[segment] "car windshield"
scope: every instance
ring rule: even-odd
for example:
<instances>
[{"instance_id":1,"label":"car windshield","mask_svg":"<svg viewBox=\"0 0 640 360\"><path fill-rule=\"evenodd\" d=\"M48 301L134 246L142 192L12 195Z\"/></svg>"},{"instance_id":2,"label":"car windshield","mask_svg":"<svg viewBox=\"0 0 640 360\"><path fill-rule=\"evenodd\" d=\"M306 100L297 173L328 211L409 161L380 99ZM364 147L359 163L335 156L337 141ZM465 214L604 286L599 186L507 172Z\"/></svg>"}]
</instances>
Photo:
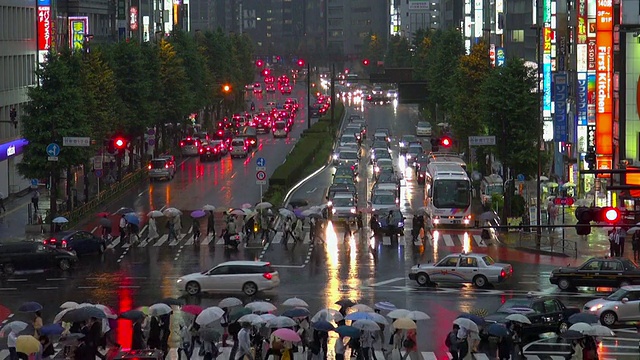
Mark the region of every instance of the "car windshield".
<instances>
[{"instance_id":1,"label":"car windshield","mask_svg":"<svg viewBox=\"0 0 640 360\"><path fill-rule=\"evenodd\" d=\"M434 181L433 196L433 203L436 208L467 208L470 204L470 185L468 180L450 180L442 179Z\"/></svg>"},{"instance_id":2,"label":"car windshield","mask_svg":"<svg viewBox=\"0 0 640 360\"><path fill-rule=\"evenodd\" d=\"M285 129L286 125L286 123L282 122L276 122L275 124L275 128L279 130L284 129Z\"/></svg>"},{"instance_id":3,"label":"car windshield","mask_svg":"<svg viewBox=\"0 0 640 360\"><path fill-rule=\"evenodd\" d=\"M353 176L353 171L349 168L343 167L341 167L336 169L334 176L336 177L345 176Z\"/></svg>"},{"instance_id":4,"label":"car windshield","mask_svg":"<svg viewBox=\"0 0 640 360\"><path fill-rule=\"evenodd\" d=\"M413 141L416 141L416 137L411 135L404 135L402 139L403 142L408 144L409 143Z\"/></svg>"},{"instance_id":5,"label":"car windshield","mask_svg":"<svg viewBox=\"0 0 640 360\"><path fill-rule=\"evenodd\" d=\"M420 122L416 125L420 128L429 128L431 127L428 123L424 122Z\"/></svg>"},{"instance_id":6,"label":"car windshield","mask_svg":"<svg viewBox=\"0 0 640 360\"><path fill-rule=\"evenodd\" d=\"M341 142L344 143L352 143L356 142L356 139L354 135L343 135L341 138Z\"/></svg>"},{"instance_id":7,"label":"car windshield","mask_svg":"<svg viewBox=\"0 0 640 360\"><path fill-rule=\"evenodd\" d=\"M410 153L413 154L417 154L422 153L422 148L420 147L415 147L413 146L408 149L409 154Z\"/></svg>"},{"instance_id":8,"label":"car windshield","mask_svg":"<svg viewBox=\"0 0 640 360\"><path fill-rule=\"evenodd\" d=\"M374 194L372 198L372 204L381 205L386 205L391 204L395 205L395 199L396 201L395 195L388 193L380 194L379 192L378 194Z\"/></svg>"},{"instance_id":9,"label":"car windshield","mask_svg":"<svg viewBox=\"0 0 640 360\"><path fill-rule=\"evenodd\" d=\"M605 300L614 301L620 301L624 298L627 297L628 291L625 289L619 289L613 293L607 297L606 296Z\"/></svg>"},{"instance_id":10,"label":"car windshield","mask_svg":"<svg viewBox=\"0 0 640 360\"><path fill-rule=\"evenodd\" d=\"M151 168L153 169L157 169L164 168L166 163L166 161L164 160L152 160L151 163Z\"/></svg>"},{"instance_id":11,"label":"car windshield","mask_svg":"<svg viewBox=\"0 0 640 360\"><path fill-rule=\"evenodd\" d=\"M398 180L395 175L396 174L390 173L383 173L385 174L381 174L378 178L377 183L397 183L397 179Z\"/></svg>"},{"instance_id":12,"label":"car windshield","mask_svg":"<svg viewBox=\"0 0 640 360\"><path fill-rule=\"evenodd\" d=\"M497 311L499 313L509 313L509 309L516 307L523 308L529 308L532 302L528 299L524 299L520 298L522 299L510 299L505 302Z\"/></svg>"},{"instance_id":13,"label":"car windshield","mask_svg":"<svg viewBox=\"0 0 640 360\"><path fill-rule=\"evenodd\" d=\"M353 202L352 198L347 198L341 197L339 198L334 198L332 202L334 207L351 207L353 206Z\"/></svg>"},{"instance_id":14,"label":"car windshield","mask_svg":"<svg viewBox=\"0 0 640 360\"><path fill-rule=\"evenodd\" d=\"M353 178L351 177L335 177L333 181L334 184L353 184Z\"/></svg>"},{"instance_id":15,"label":"car windshield","mask_svg":"<svg viewBox=\"0 0 640 360\"><path fill-rule=\"evenodd\" d=\"M184 146L188 146L195 145L195 140L191 139L186 139L182 141L182 142Z\"/></svg>"},{"instance_id":16,"label":"car windshield","mask_svg":"<svg viewBox=\"0 0 640 360\"><path fill-rule=\"evenodd\" d=\"M356 160L357 158L357 153L355 152L341 152L340 155L340 159L347 160Z\"/></svg>"}]
</instances>

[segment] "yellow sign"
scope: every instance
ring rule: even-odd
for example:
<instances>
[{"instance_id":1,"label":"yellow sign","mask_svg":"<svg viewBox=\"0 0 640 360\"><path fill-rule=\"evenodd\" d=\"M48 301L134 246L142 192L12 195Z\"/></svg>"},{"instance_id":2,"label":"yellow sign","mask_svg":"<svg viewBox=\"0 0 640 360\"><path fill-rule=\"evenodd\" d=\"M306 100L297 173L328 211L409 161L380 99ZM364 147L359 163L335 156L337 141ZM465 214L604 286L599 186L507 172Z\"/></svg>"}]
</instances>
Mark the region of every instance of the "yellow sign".
<instances>
[{"instance_id":1,"label":"yellow sign","mask_svg":"<svg viewBox=\"0 0 640 360\"><path fill-rule=\"evenodd\" d=\"M85 38L88 34L88 17L69 17L70 41L70 48L73 50L82 50L84 46Z\"/></svg>"}]
</instances>

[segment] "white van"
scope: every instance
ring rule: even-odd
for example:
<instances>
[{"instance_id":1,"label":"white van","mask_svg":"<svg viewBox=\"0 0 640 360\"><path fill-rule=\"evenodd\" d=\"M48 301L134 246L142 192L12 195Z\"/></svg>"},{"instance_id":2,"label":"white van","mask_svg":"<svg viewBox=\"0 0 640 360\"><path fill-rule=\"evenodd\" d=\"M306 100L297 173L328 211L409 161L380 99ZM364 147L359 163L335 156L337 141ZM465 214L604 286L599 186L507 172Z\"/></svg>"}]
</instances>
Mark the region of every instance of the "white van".
<instances>
[{"instance_id":1,"label":"white van","mask_svg":"<svg viewBox=\"0 0 640 360\"><path fill-rule=\"evenodd\" d=\"M235 157L242 157L246 158L247 157L249 152L248 149L245 139L241 138L233 138L231 142L230 150L230 154L232 158Z\"/></svg>"}]
</instances>

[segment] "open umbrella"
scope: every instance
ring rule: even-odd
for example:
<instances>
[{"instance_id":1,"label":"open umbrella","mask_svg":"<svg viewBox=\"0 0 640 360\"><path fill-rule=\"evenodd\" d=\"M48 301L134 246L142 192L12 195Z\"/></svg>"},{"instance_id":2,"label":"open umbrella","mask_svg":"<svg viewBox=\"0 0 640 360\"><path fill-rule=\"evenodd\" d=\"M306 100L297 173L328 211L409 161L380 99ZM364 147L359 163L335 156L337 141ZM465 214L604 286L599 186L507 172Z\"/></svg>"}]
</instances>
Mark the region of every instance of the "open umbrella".
<instances>
[{"instance_id":1,"label":"open umbrella","mask_svg":"<svg viewBox=\"0 0 640 360\"><path fill-rule=\"evenodd\" d=\"M323 320L324 321L333 321L338 322L344 319L344 318L340 312L334 309L321 309L323 310L320 310L311 318L311 322L315 322Z\"/></svg>"},{"instance_id":2,"label":"open umbrella","mask_svg":"<svg viewBox=\"0 0 640 360\"><path fill-rule=\"evenodd\" d=\"M73 301L67 301L60 305L60 309L70 309L74 308L78 306L78 303Z\"/></svg>"},{"instance_id":3,"label":"open umbrella","mask_svg":"<svg viewBox=\"0 0 640 360\"><path fill-rule=\"evenodd\" d=\"M147 306L142 306L135 309L141 311L146 315L150 315L149 307Z\"/></svg>"},{"instance_id":4,"label":"open umbrella","mask_svg":"<svg viewBox=\"0 0 640 360\"><path fill-rule=\"evenodd\" d=\"M307 200L303 199L293 199L289 201L289 205L295 208L306 206L310 205L309 204Z\"/></svg>"},{"instance_id":5,"label":"open umbrella","mask_svg":"<svg viewBox=\"0 0 640 360\"><path fill-rule=\"evenodd\" d=\"M120 318L124 319L129 320L135 321L140 319L144 319L147 315L143 312L139 310L130 310L120 314Z\"/></svg>"},{"instance_id":6,"label":"open umbrella","mask_svg":"<svg viewBox=\"0 0 640 360\"><path fill-rule=\"evenodd\" d=\"M361 334L361 330L352 326L342 325L343 326L338 326L334 331L340 335L340 336L354 338L359 338Z\"/></svg>"},{"instance_id":7,"label":"open umbrella","mask_svg":"<svg viewBox=\"0 0 640 360\"><path fill-rule=\"evenodd\" d=\"M245 315L244 315L238 319L238 322L243 323L248 323L252 324L257 323L266 323L266 320L265 320L258 315L256 314L247 314Z\"/></svg>"},{"instance_id":8,"label":"open umbrella","mask_svg":"<svg viewBox=\"0 0 640 360\"><path fill-rule=\"evenodd\" d=\"M392 311L397 309L397 308L393 303L385 301L381 301L383 302L379 302L375 303L374 308L379 310Z\"/></svg>"},{"instance_id":9,"label":"open umbrella","mask_svg":"<svg viewBox=\"0 0 640 360\"><path fill-rule=\"evenodd\" d=\"M121 207L120 209L116 211L116 214L122 215L130 213L135 212L135 210L131 208L127 207Z\"/></svg>"},{"instance_id":10,"label":"open umbrella","mask_svg":"<svg viewBox=\"0 0 640 360\"><path fill-rule=\"evenodd\" d=\"M250 209L242 209L242 210L244 214L244 216L246 216L250 217L255 216L253 215L257 213Z\"/></svg>"},{"instance_id":11,"label":"open umbrella","mask_svg":"<svg viewBox=\"0 0 640 360\"><path fill-rule=\"evenodd\" d=\"M458 318L453 321L453 324L455 324L470 331L479 332L479 329L476 323L469 319L465 318Z\"/></svg>"},{"instance_id":12,"label":"open umbrella","mask_svg":"<svg viewBox=\"0 0 640 360\"><path fill-rule=\"evenodd\" d=\"M294 212L290 210L285 208L282 208L278 210L278 211L280 215L286 217L293 218L296 216Z\"/></svg>"},{"instance_id":13,"label":"open umbrella","mask_svg":"<svg viewBox=\"0 0 640 360\"><path fill-rule=\"evenodd\" d=\"M184 305L181 310L186 313L197 316L198 315L203 311L203 308L197 305Z\"/></svg>"},{"instance_id":14,"label":"open umbrella","mask_svg":"<svg viewBox=\"0 0 640 360\"><path fill-rule=\"evenodd\" d=\"M245 212L241 209L234 209L230 211L229 214L237 216L244 216L245 214Z\"/></svg>"},{"instance_id":15,"label":"open umbrella","mask_svg":"<svg viewBox=\"0 0 640 360\"><path fill-rule=\"evenodd\" d=\"M100 212L95 215L98 217L107 217L111 215L109 212Z\"/></svg>"},{"instance_id":16,"label":"open umbrella","mask_svg":"<svg viewBox=\"0 0 640 360\"><path fill-rule=\"evenodd\" d=\"M362 304L357 304L351 307L351 309L355 311L362 312L373 312L374 310L370 307L368 305Z\"/></svg>"},{"instance_id":17,"label":"open umbrella","mask_svg":"<svg viewBox=\"0 0 640 360\"><path fill-rule=\"evenodd\" d=\"M201 210L194 210L196 211L192 211L190 215L191 215L192 218L201 218L206 216L206 215L205 211Z\"/></svg>"},{"instance_id":18,"label":"open umbrella","mask_svg":"<svg viewBox=\"0 0 640 360\"><path fill-rule=\"evenodd\" d=\"M165 209L163 212L164 215L168 217L176 217L182 215L182 213L179 209L172 207Z\"/></svg>"},{"instance_id":19,"label":"open umbrella","mask_svg":"<svg viewBox=\"0 0 640 360\"><path fill-rule=\"evenodd\" d=\"M58 314L56 314L53 320L53 323L58 323L62 321L62 316L63 316L70 311L74 309L75 308L69 308L61 310Z\"/></svg>"},{"instance_id":20,"label":"open umbrella","mask_svg":"<svg viewBox=\"0 0 640 360\"><path fill-rule=\"evenodd\" d=\"M262 210L272 208L273 206L271 203L267 202L259 202L255 207L256 210Z\"/></svg>"},{"instance_id":21,"label":"open umbrella","mask_svg":"<svg viewBox=\"0 0 640 360\"><path fill-rule=\"evenodd\" d=\"M428 213L428 209L425 207L421 207L416 210L415 209L414 215L426 215Z\"/></svg>"},{"instance_id":22,"label":"open umbrella","mask_svg":"<svg viewBox=\"0 0 640 360\"><path fill-rule=\"evenodd\" d=\"M475 323L479 326L481 326L485 324L485 320L481 317L477 315L466 313L464 313L458 316L460 318L465 318L469 319Z\"/></svg>"},{"instance_id":23,"label":"open umbrella","mask_svg":"<svg viewBox=\"0 0 640 360\"><path fill-rule=\"evenodd\" d=\"M63 217L57 217L52 220L52 223L57 224L61 224L68 223L69 221L67 218Z\"/></svg>"},{"instance_id":24,"label":"open umbrella","mask_svg":"<svg viewBox=\"0 0 640 360\"><path fill-rule=\"evenodd\" d=\"M210 342L216 342L221 338L221 334L217 331L212 328L210 328L204 327L206 328L202 328L199 332L200 339L203 341Z\"/></svg>"},{"instance_id":25,"label":"open umbrella","mask_svg":"<svg viewBox=\"0 0 640 360\"><path fill-rule=\"evenodd\" d=\"M297 325L296 321L288 317L284 316L278 316L274 318L267 321L267 326L271 328L282 328L293 327Z\"/></svg>"},{"instance_id":26,"label":"open umbrella","mask_svg":"<svg viewBox=\"0 0 640 360\"><path fill-rule=\"evenodd\" d=\"M239 308L232 311L229 317L230 321L234 321L245 315L253 313L252 312L252 310L248 308L244 307L243 308Z\"/></svg>"},{"instance_id":27,"label":"open umbrella","mask_svg":"<svg viewBox=\"0 0 640 360\"><path fill-rule=\"evenodd\" d=\"M335 329L335 328L329 321L320 321L312 323L312 328L319 331L326 331L324 332L330 331Z\"/></svg>"},{"instance_id":28,"label":"open umbrella","mask_svg":"<svg viewBox=\"0 0 640 360\"><path fill-rule=\"evenodd\" d=\"M23 353L29 355L37 353L41 351L41 344L38 339L31 335L22 335L17 337L16 342L16 352Z\"/></svg>"},{"instance_id":29,"label":"open umbrella","mask_svg":"<svg viewBox=\"0 0 640 360\"><path fill-rule=\"evenodd\" d=\"M271 320L276 318L277 316L273 314L267 313L268 314L264 314L258 315L266 322L267 322Z\"/></svg>"},{"instance_id":30,"label":"open umbrella","mask_svg":"<svg viewBox=\"0 0 640 360\"><path fill-rule=\"evenodd\" d=\"M584 333L592 328L592 325L586 323L578 322L580 323L576 323L570 326L568 330L576 331L584 334Z\"/></svg>"},{"instance_id":31,"label":"open umbrella","mask_svg":"<svg viewBox=\"0 0 640 360\"><path fill-rule=\"evenodd\" d=\"M301 212L301 215L305 217L310 217L313 215L321 215L319 212L314 209L306 209Z\"/></svg>"},{"instance_id":32,"label":"open umbrella","mask_svg":"<svg viewBox=\"0 0 640 360\"><path fill-rule=\"evenodd\" d=\"M107 317L104 311L94 306L86 306L73 309L63 315L61 319L63 321L72 323L85 321L91 318L103 319Z\"/></svg>"},{"instance_id":33,"label":"open umbrella","mask_svg":"<svg viewBox=\"0 0 640 360\"><path fill-rule=\"evenodd\" d=\"M301 340L300 336L294 330L283 328L279 328L281 329L275 330L272 334L272 335L281 339L285 341L296 342L300 342Z\"/></svg>"},{"instance_id":34,"label":"open umbrella","mask_svg":"<svg viewBox=\"0 0 640 360\"><path fill-rule=\"evenodd\" d=\"M392 319L403 318L407 318L411 311L404 309L397 309L388 313L387 316Z\"/></svg>"},{"instance_id":35,"label":"open umbrella","mask_svg":"<svg viewBox=\"0 0 640 360\"><path fill-rule=\"evenodd\" d=\"M360 320L372 320L370 313L366 312L355 312L348 314L345 318L345 320L355 321Z\"/></svg>"},{"instance_id":36,"label":"open umbrella","mask_svg":"<svg viewBox=\"0 0 640 360\"><path fill-rule=\"evenodd\" d=\"M573 324L581 322L589 324L596 324L600 321L597 315L586 313L577 313L570 316L569 316L568 320L569 324Z\"/></svg>"},{"instance_id":37,"label":"open umbrella","mask_svg":"<svg viewBox=\"0 0 640 360\"><path fill-rule=\"evenodd\" d=\"M351 307L355 305L357 303L350 299L345 298L335 302L335 304L340 306L343 307Z\"/></svg>"},{"instance_id":38,"label":"open umbrella","mask_svg":"<svg viewBox=\"0 0 640 360\"><path fill-rule=\"evenodd\" d=\"M400 318L395 320L392 325L396 329L401 329L406 330L413 329L417 329L417 327L416 323L412 319L406 318Z\"/></svg>"},{"instance_id":39,"label":"open umbrella","mask_svg":"<svg viewBox=\"0 0 640 360\"><path fill-rule=\"evenodd\" d=\"M583 332L584 335L603 337L606 336L614 336L614 332L609 328L605 326L597 324L593 325L591 325L591 328Z\"/></svg>"},{"instance_id":40,"label":"open umbrella","mask_svg":"<svg viewBox=\"0 0 640 360\"><path fill-rule=\"evenodd\" d=\"M509 335L509 331L503 324L495 323L490 325L487 329L487 333L490 335L498 337L506 337Z\"/></svg>"},{"instance_id":41,"label":"open umbrella","mask_svg":"<svg viewBox=\"0 0 640 360\"><path fill-rule=\"evenodd\" d=\"M358 329L366 331L375 331L380 330L380 326L375 322L372 320L365 319L361 320L357 320L350 325Z\"/></svg>"},{"instance_id":42,"label":"open umbrella","mask_svg":"<svg viewBox=\"0 0 640 360\"><path fill-rule=\"evenodd\" d=\"M583 338L585 335L577 331L573 330L568 330L563 333L560 334L560 337L567 340L575 340Z\"/></svg>"},{"instance_id":43,"label":"open umbrella","mask_svg":"<svg viewBox=\"0 0 640 360\"><path fill-rule=\"evenodd\" d=\"M60 324L48 324L50 325L46 325L41 328L40 327L39 334L49 336L54 335L59 335L63 333L64 329Z\"/></svg>"},{"instance_id":44,"label":"open umbrella","mask_svg":"<svg viewBox=\"0 0 640 360\"><path fill-rule=\"evenodd\" d=\"M158 302L161 303L166 304L170 306L180 306L184 305L184 301L180 299L173 298L167 297L169 298L165 298Z\"/></svg>"},{"instance_id":45,"label":"open umbrella","mask_svg":"<svg viewBox=\"0 0 640 360\"><path fill-rule=\"evenodd\" d=\"M135 225L139 225L140 221L136 213L127 213L129 214L125 214L125 220L129 223Z\"/></svg>"},{"instance_id":46,"label":"open umbrella","mask_svg":"<svg viewBox=\"0 0 640 360\"><path fill-rule=\"evenodd\" d=\"M296 308L285 311L282 315L287 317L294 318L300 318L309 316L310 314L309 310L303 307L298 307L300 308Z\"/></svg>"},{"instance_id":47,"label":"open umbrella","mask_svg":"<svg viewBox=\"0 0 640 360\"><path fill-rule=\"evenodd\" d=\"M309 306L306 301L303 300L296 297L292 298L290 298L286 300L281 304L284 306L299 307L303 307L308 308Z\"/></svg>"},{"instance_id":48,"label":"open umbrella","mask_svg":"<svg viewBox=\"0 0 640 360\"><path fill-rule=\"evenodd\" d=\"M219 302L218 307L223 308L227 308L239 306L242 306L243 304L242 300L239 299L235 297L228 297L223 299Z\"/></svg>"},{"instance_id":49,"label":"open umbrella","mask_svg":"<svg viewBox=\"0 0 640 360\"><path fill-rule=\"evenodd\" d=\"M29 326L27 323L20 321L12 321L4 325L0 331L0 337L4 337L8 335L10 332L15 332L13 333L17 334L24 330Z\"/></svg>"},{"instance_id":50,"label":"open umbrella","mask_svg":"<svg viewBox=\"0 0 640 360\"><path fill-rule=\"evenodd\" d=\"M531 320L522 314L510 314L504 319L524 324L531 324Z\"/></svg>"},{"instance_id":51,"label":"open umbrella","mask_svg":"<svg viewBox=\"0 0 640 360\"><path fill-rule=\"evenodd\" d=\"M155 218L164 216L164 215L161 211L155 210L153 210L146 215L151 218Z\"/></svg>"},{"instance_id":52,"label":"open umbrella","mask_svg":"<svg viewBox=\"0 0 640 360\"><path fill-rule=\"evenodd\" d=\"M202 210L207 211L215 211L215 206L211 205L204 205L202 209Z\"/></svg>"},{"instance_id":53,"label":"open umbrella","mask_svg":"<svg viewBox=\"0 0 640 360\"><path fill-rule=\"evenodd\" d=\"M20 312L27 313L31 313L36 312L42 310L42 305L37 302L30 301L32 302L26 302L20 305L19 309L17 310Z\"/></svg>"},{"instance_id":54,"label":"open umbrella","mask_svg":"<svg viewBox=\"0 0 640 360\"><path fill-rule=\"evenodd\" d=\"M245 306L255 312L265 313L274 311L278 308L276 306L268 302L264 301L256 301L248 304Z\"/></svg>"},{"instance_id":55,"label":"open umbrella","mask_svg":"<svg viewBox=\"0 0 640 360\"><path fill-rule=\"evenodd\" d=\"M150 314L153 316L160 316L164 315L169 314L173 311L172 310L170 306L164 303L156 303L158 304L154 304L149 307Z\"/></svg>"},{"instance_id":56,"label":"open umbrella","mask_svg":"<svg viewBox=\"0 0 640 360\"><path fill-rule=\"evenodd\" d=\"M387 319L383 316L380 314L373 312L375 313L367 313L369 317L369 319L374 321L379 324L386 325L390 324L389 323Z\"/></svg>"},{"instance_id":57,"label":"open umbrella","mask_svg":"<svg viewBox=\"0 0 640 360\"><path fill-rule=\"evenodd\" d=\"M430 316L425 313L421 311L414 311L416 310L412 311L407 315L407 319L408 318L415 321L428 320L430 319Z\"/></svg>"},{"instance_id":58,"label":"open umbrella","mask_svg":"<svg viewBox=\"0 0 640 360\"><path fill-rule=\"evenodd\" d=\"M103 311L108 319L116 319L117 317L117 315L115 311L109 307L105 305L100 304L96 304L92 306L94 306L99 309Z\"/></svg>"},{"instance_id":59,"label":"open umbrella","mask_svg":"<svg viewBox=\"0 0 640 360\"><path fill-rule=\"evenodd\" d=\"M198 325L207 325L212 323L218 320L223 316L224 312L221 308L215 306L209 307L205 309L197 316L195 320Z\"/></svg>"},{"instance_id":60,"label":"open umbrella","mask_svg":"<svg viewBox=\"0 0 640 360\"><path fill-rule=\"evenodd\" d=\"M249 209L253 207L253 205L248 203L245 203L241 205L241 209Z\"/></svg>"}]
</instances>

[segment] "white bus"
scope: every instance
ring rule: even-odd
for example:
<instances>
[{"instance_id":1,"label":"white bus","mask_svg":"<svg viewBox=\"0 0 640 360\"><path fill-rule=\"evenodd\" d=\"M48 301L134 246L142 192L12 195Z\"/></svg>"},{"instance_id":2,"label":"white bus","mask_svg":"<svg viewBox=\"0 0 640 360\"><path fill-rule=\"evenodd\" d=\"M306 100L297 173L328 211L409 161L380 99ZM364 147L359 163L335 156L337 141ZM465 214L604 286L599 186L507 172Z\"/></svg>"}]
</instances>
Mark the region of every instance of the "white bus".
<instances>
[{"instance_id":1,"label":"white bus","mask_svg":"<svg viewBox=\"0 0 640 360\"><path fill-rule=\"evenodd\" d=\"M470 180L466 172L461 166L450 163L432 163L427 166L425 188L425 205L429 216L434 226L441 225L459 225L468 226L472 225L471 216L472 188Z\"/></svg>"},{"instance_id":2,"label":"white bus","mask_svg":"<svg viewBox=\"0 0 640 360\"><path fill-rule=\"evenodd\" d=\"M428 164L455 164L461 167L466 171L467 167L466 163L458 156L454 154L450 153L433 153L429 153Z\"/></svg>"}]
</instances>

